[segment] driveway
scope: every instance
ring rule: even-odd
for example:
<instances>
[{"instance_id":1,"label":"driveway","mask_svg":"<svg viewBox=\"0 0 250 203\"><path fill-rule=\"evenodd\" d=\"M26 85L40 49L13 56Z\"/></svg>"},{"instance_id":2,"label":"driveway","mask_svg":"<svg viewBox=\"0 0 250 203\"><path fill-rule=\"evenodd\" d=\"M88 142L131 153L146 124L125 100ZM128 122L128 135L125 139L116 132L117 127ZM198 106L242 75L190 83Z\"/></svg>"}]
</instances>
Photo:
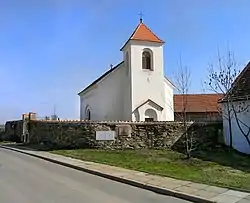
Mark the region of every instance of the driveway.
<instances>
[{"instance_id":1,"label":"driveway","mask_svg":"<svg viewBox=\"0 0 250 203\"><path fill-rule=\"evenodd\" d=\"M151 203L186 203L189 202L175 198L161 195L148 191L130 186L92 175L49 162L8 150L0 148L0 202L3 203L82 203Z\"/></svg>"}]
</instances>

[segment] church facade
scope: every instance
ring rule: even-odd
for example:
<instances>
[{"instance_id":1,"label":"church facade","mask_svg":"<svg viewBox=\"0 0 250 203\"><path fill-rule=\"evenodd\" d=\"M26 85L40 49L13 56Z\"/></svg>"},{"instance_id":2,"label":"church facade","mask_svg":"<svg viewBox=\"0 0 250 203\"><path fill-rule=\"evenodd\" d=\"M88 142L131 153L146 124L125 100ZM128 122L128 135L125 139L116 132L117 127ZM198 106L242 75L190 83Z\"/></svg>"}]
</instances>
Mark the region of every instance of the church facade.
<instances>
[{"instance_id":1,"label":"church facade","mask_svg":"<svg viewBox=\"0 0 250 203\"><path fill-rule=\"evenodd\" d=\"M159 38L141 21L130 37L120 50L123 54L123 61L102 75L78 94L80 97L80 120L109 121L119 120L124 121L174 121L173 92L174 86L164 75L164 71L163 48L164 42Z\"/></svg>"}]
</instances>

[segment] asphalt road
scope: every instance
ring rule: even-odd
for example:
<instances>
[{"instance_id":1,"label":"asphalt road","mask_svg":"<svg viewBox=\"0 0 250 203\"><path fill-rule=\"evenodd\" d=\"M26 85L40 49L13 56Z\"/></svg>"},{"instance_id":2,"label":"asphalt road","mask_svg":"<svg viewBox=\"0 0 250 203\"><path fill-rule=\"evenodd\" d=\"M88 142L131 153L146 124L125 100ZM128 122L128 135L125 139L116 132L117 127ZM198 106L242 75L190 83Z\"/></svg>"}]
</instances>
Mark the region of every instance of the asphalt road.
<instances>
[{"instance_id":1,"label":"asphalt road","mask_svg":"<svg viewBox=\"0 0 250 203\"><path fill-rule=\"evenodd\" d=\"M157 194L152 192L137 188L113 181L79 171L62 166L12 151L0 148L0 202L3 203L187 203L187 201Z\"/></svg>"}]
</instances>

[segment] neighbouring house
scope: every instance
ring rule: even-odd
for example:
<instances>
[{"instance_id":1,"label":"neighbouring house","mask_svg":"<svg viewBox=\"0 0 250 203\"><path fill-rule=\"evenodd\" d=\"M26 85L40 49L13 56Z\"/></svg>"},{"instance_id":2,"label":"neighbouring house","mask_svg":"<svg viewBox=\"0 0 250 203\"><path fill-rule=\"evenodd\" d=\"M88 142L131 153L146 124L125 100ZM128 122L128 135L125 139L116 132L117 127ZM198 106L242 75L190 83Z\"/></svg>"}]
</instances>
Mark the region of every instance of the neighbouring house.
<instances>
[{"instance_id":1,"label":"neighbouring house","mask_svg":"<svg viewBox=\"0 0 250 203\"><path fill-rule=\"evenodd\" d=\"M163 49L164 41L157 37L140 19L140 22L132 34L122 47L121 49L123 56L122 62L111 68L79 93L80 99L80 120L87 120L106 121L115 120L140 121L174 121L173 102L173 85L164 75L164 68Z\"/></svg>"},{"instance_id":2,"label":"neighbouring house","mask_svg":"<svg viewBox=\"0 0 250 203\"><path fill-rule=\"evenodd\" d=\"M36 120L37 118L37 114L33 112L28 112L30 113L26 113L22 114L22 120L28 119L29 121L29 119Z\"/></svg>"},{"instance_id":3,"label":"neighbouring house","mask_svg":"<svg viewBox=\"0 0 250 203\"><path fill-rule=\"evenodd\" d=\"M223 94L188 94L184 95L180 94L176 94L175 96L174 94L174 113L175 121L182 121L183 119L183 113L185 110L186 114L186 119L189 121L222 121L222 117L221 112L220 105L218 102L223 96Z\"/></svg>"},{"instance_id":4,"label":"neighbouring house","mask_svg":"<svg viewBox=\"0 0 250 203\"><path fill-rule=\"evenodd\" d=\"M226 145L230 146L230 142L233 148L241 152L245 153L250 154L250 61L236 79L232 85L231 89L228 92L222 99L220 102L222 107L224 137ZM231 121L231 128L230 125L230 119Z\"/></svg>"}]
</instances>

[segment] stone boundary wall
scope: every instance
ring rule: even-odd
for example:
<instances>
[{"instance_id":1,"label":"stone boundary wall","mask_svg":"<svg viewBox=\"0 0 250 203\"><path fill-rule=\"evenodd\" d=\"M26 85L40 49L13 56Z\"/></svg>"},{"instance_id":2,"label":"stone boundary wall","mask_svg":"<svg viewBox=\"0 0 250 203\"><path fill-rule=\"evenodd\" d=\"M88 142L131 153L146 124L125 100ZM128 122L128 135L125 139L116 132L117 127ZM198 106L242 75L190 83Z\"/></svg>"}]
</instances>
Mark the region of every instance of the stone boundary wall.
<instances>
[{"instance_id":1,"label":"stone boundary wall","mask_svg":"<svg viewBox=\"0 0 250 203\"><path fill-rule=\"evenodd\" d=\"M193 139L192 140L193 149L200 149L198 148L206 149L210 149L217 145L223 144L221 140L223 139L223 126L222 122L212 122L214 123L208 122L196 122L189 126L188 131L188 135L189 139ZM172 147L174 149L181 152L185 151L185 147L184 143L185 141L185 137L181 136L178 140Z\"/></svg>"},{"instance_id":2,"label":"stone boundary wall","mask_svg":"<svg viewBox=\"0 0 250 203\"><path fill-rule=\"evenodd\" d=\"M80 147L108 149L129 149L152 148L156 149L165 148L176 148L180 149L183 148L183 138L184 128L183 123L179 122L122 122L112 121L108 122L78 121L44 121L30 120L28 124L29 138L29 143L34 144L43 144L47 146L51 146L53 148L76 148ZM213 123L189 123L189 134L191 132L197 146L206 146L215 144L218 140L218 134L222 127L222 123ZM112 131L115 135L113 140L96 140L96 131Z\"/></svg>"},{"instance_id":3,"label":"stone boundary wall","mask_svg":"<svg viewBox=\"0 0 250 203\"><path fill-rule=\"evenodd\" d=\"M1 133L1 139L2 141L6 141L21 142L21 137L23 133L23 120L17 120L13 121L10 121L6 122L5 127L5 129L3 133Z\"/></svg>"},{"instance_id":4,"label":"stone boundary wall","mask_svg":"<svg viewBox=\"0 0 250 203\"><path fill-rule=\"evenodd\" d=\"M130 149L151 148L155 149L166 148L173 148L177 150L184 150L184 126L182 122L165 121L153 122L112 121L88 121L68 120L52 121L54 120L44 121L46 120L22 119L24 120L10 121L6 122L4 137L2 134L2 140L21 142L32 144L41 144L51 148L89 148L112 149ZM199 147L208 147L218 143L218 139L222 133L222 123L201 122L199 123L188 123L189 128L188 132L192 135L195 144ZM115 135L113 140L96 140L96 131L105 131L111 132Z\"/></svg>"}]
</instances>

